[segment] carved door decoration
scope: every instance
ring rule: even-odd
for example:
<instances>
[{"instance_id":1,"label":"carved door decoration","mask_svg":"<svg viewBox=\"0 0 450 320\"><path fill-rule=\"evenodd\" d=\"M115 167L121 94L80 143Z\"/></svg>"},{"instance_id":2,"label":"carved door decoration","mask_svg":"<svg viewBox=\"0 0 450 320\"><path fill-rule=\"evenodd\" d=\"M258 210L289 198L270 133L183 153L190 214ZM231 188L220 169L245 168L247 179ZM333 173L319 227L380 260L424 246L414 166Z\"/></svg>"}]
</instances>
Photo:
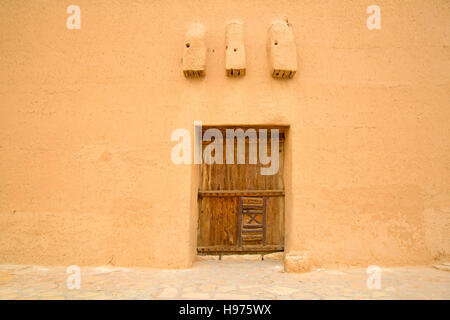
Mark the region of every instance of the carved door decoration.
<instances>
[{"instance_id":1,"label":"carved door decoration","mask_svg":"<svg viewBox=\"0 0 450 320\"><path fill-rule=\"evenodd\" d=\"M265 246L266 230L266 197L240 197L238 225L238 241L240 248L244 244L255 244L261 246Z\"/></svg>"},{"instance_id":2,"label":"carved door decoration","mask_svg":"<svg viewBox=\"0 0 450 320\"><path fill-rule=\"evenodd\" d=\"M197 250L199 254L269 253L268 252L284 251L284 180L283 176L284 162L284 139L286 127L277 127L280 133L279 146L279 168L276 174L270 175L262 175L260 169L270 165L262 165L259 160L256 164L249 164L249 138L245 143L246 164L237 164L237 142L234 138L234 155L235 159L234 164L211 164L201 163L200 168L200 184L198 194L198 206L199 210L197 240ZM245 131L246 127L228 127L213 127L220 129L225 137L225 128L241 128ZM226 138L222 140L224 160L226 156ZM268 152L271 156L270 139L266 139ZM203 149L211 142L203 142ZM259 134L257 143L259 148L260 139ZM270 138L270 127L267 134ZM203 127L204 132L209 127Z\"/></svg>"}]
</instances>

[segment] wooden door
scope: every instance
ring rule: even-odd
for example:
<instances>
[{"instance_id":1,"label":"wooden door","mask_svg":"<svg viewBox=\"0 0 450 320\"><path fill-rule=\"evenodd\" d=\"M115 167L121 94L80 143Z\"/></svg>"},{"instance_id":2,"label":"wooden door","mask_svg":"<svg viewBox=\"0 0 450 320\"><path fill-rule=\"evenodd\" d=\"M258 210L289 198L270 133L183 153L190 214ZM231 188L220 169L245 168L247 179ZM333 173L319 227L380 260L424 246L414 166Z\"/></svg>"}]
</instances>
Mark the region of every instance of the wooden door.
<instances>
[{"instance_id":1,"label":"wooden door","mask_svg":"<svg viewBox=\"0 0 450 320\"><path fill-rule=\"evenodd\" d=\"M237 142L234 138L234 153L235 164L226 164L226 138L223 139L224 164L200 164L200 185L198 195L199 209L197 247L199 254L254 253L260 253L280 251L284 251L284 182L283 178L284 160L284 144L285 128L277 127L280 133L279 144L279 168L277 173L273 175L262 175L260 169L270 165L262 165L258 159L257 164L249 164L249 139L245 143L245 164L237 164ZM270 138L265 142L270 156L272 154ZM235 129L240 127L220 128L225 138L225 128ZM260 136L258 132L257 144L259 149ZM206 146L211 142L203 142L203 151ZM203 132L209 128L203 127Z\"/></svg>"}]
</instances>

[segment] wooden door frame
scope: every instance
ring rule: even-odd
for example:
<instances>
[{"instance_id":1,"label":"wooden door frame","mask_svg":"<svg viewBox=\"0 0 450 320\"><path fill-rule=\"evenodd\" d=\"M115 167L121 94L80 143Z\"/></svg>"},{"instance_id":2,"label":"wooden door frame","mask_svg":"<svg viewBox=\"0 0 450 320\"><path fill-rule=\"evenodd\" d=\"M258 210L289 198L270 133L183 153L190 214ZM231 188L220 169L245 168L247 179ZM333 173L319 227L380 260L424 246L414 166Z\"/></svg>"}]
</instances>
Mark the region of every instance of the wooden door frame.
<instances>
[{"instance_id":1,"label":"wooden door frame","mask_svg":"<svg viewBox=\"0 0 450 320\"><path fill-rule=\"evenodd\" d=\"M256 190L250 191L255 195L265 195L266 191L272 196L284 196L284 232L283 237L284 243L282 247L273 245L274 246L268 245L262 250L251 252L253 254L262 254L276 252L282 252L286 251L287 239L286 230L287 232L287 198L286 191L290 187L291 183L290 176L286 175L286 167L289 165L288 171L291 172L290 168L291 164L290 157L290 144L288 144L288 137L290 125L268 124L248 125L250 124L240 125L225 125L202 125L203 131L211 128L220 129L247 129L252 128L256 130L261 129L279 129L284 135L284 153L285 160L283 173L284 183L284 190ZM224 249L223 247L215 251L213 247L207 250L198 250L197 242L198 232L200 232L198 222L200 212L199 203L199 198L205 196L216 196L213 191L200 191L200 177L201 173L200 166L202 165L197 164L194 171L195 177L193 190L195 193L193 199L195 199L195 209L194 220L195 218L194 246L195 255L220 255L246 253L247 249L232 248L228 250ZM239 196L236 192L230 191L230 196Z\"/></svg>"}]
</instances>

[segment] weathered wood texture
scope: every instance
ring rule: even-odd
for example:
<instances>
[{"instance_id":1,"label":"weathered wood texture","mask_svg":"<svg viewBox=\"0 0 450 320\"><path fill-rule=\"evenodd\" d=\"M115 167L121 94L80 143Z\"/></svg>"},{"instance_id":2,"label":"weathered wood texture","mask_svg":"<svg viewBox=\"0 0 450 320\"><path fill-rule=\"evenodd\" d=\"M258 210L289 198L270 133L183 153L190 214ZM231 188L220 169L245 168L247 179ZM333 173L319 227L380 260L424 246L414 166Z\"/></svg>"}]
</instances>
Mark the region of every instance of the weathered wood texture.
<instances>
[{"instance_id":1,"label":"weathered wood texture","mask_svg":"<svg viewBox=\"0 0 450 320\"><path fill-rule=\"evenodd\" d=\"M284 242L284 181L283 177L284 159L284 134L281 130L281 136L279 148L279 169L277 174L271 175L260 175L261 164L249 164L249 143L247 139L245 146L246 164L237 164L237 143L235 140L235 164L201 164L200 172L198 235L198 252L238 252L245 253L283 250ZM264 234L258 232L254 235L247 231L244 237L248 239L254 237L255 241L242 241L239 246L239 236L242 231L242 226L249 221L251 215L242 215L243 221L239 221L239 202L242 197L248 198L265 199L265 211L264 218L265 230ZM226 139L223 140L224 163L226 155ZM269 156L271 155L270 140L268 138L267 145ZM262 223L263 214L256 219ZM203 144L203 149L208 145Z\"/></svg>"}]
</instances>

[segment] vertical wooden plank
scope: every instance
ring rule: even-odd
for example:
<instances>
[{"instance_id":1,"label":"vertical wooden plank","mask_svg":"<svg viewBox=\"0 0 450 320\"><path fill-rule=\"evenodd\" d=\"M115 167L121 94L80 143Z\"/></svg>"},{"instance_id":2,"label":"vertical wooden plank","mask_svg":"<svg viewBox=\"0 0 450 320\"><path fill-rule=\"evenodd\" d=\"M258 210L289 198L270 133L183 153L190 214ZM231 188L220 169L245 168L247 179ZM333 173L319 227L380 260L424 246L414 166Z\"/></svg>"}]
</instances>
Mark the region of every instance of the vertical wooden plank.
<instances>
[{"instance_id":1,"label":"vertical wooden plank","mask_svg":"<svg viewBox=\"0 0 450 320\"><path fill-rule=\"evenodd\" d=\"M258 164L249 164L250 152L250 146L249 141L246 141L246 162L245 166L246 170L246 184L244 187L244 189L252 190L256 190L258 186L258 177L259 175Z\"/></svg>"},{"instance_id":2,"label":"vertical wooden plank","mask_svg":"<svg viewBox=\"0 0 450 320\"><path fill-rule=\"evenodd\" d=\"M222 226L223 238L222 243L227 246L231 245L230 244L230 238L229 240L230 234L231 214L232 214L231 201L230 197L226 197L225 200L224 205L224 209L222 213Z\"/></svg>"},{"instance_id":3,"label":"vertical wooden plank","mask_svg":"<svg viewBox=\"0 0 450 320\"><path fill-rule=\"evenodd\" d=\"M285 199L284 197L280 197L276 199L276 200L278 204L280 214L279 215L279 220L278 227L280 236L279 241L280 245L283 245L284 247L285 235Z\"/></svg>"},{"instance_id":4,"label":"vertical wooden plank","mask_svg":"<svg viewBox=\"0 0 450 320\"><path fill-rule=\"evenodd\" d=\"M200 212L199 213L199 227L200 231L198 234L198 246L207 246L211 245L210 236L210 222L212 218L211 213L210 204L211 198L204 198L200 200L199 207Z\"/></svg>"},{"instance_id":5,"label":"vertical wooden plank","mask_svg":"<svg viewBox=\"0 0 450 320\"><path fill-rule=\"evenodd\" d=\"M274 225L276 218L277 214L275 209L273 205L273 197L269 197L266 202L266 221L267 225L266 234L266 244L268 245L272 245L276 243L275 238L274 240L275 233L273 229L274 229Z\"/></svg>"},{"instance_id":6,"label":"vertical wooden plank","mask_svg":"<svg viewBox=\"0 0 450 320\"><path fill-rule=\"evenodd\" d=\"M284 141L280 143L279 158L279 171L277 175L276 185L275 187L279 189L283 189L284 191L284 164L285 162Z\"/></svg>"},{"instance_id":7,"label":"vertical wooden plank","mask_svg":"<svg viewBox=\"0 0 450 320\"><path fill-rule=\"evenodd\" d=\"M222 223L224 207L225 198L223 198L219 197L218 199L217 197L217 203L215 213L215 243L220 244L218 245L223 244L222 241L222 236L223 236L221 231L222 227Z\"/></svg>"},{"instance_id":8,"label":"vertical wooden plank","mask_svg":"<svg viewBox=\"0 0 450 320\"><path fill-rule=\"evenodd\" d=\"M242 198L239 198L239 209L238 216L239 214L238 223L238 246L241 247L242 247L242 231L241 233L243 220L242 213Z\"/></svg>"},{"instance_id":9,"label":"vertical wooden plank","mask_svg":"<svg viewBox=\"0 0 450 320\"><path fill-rule=\"evenodd\" d=\"M203 223L202 218L205 216L202 214L203 210L203 206L204 202L200 199L198 201L198 215L197 234L197 245L200 246L205 246L205 241L203 240L204 230L205 229Z\"/></svg>"},{"instance_id":10,"label":"vertical wooden plank","mask_svg":"<svg viewBox=\"0 0 450 320\"><path fill-rule=\"evenodd\" d=\"M227 156L226 147L226 139L223 140L225 141L223 147L224 153L225 177L225 181L224 190L233 190L232 187L232 166L234 165L226 163Z\"/></svg>"},{"instance_id":11,"label":"vertical wooden plank","mask_svg":"<svg viewBox=\"0 0 450 320\"><path fill-rule=\"evenodd\" d=\"M266 216L266 197L263 197L263 245L266 245L266 233L267 229L266 224L267 221Z\"/></svg>"}]
</instances>

